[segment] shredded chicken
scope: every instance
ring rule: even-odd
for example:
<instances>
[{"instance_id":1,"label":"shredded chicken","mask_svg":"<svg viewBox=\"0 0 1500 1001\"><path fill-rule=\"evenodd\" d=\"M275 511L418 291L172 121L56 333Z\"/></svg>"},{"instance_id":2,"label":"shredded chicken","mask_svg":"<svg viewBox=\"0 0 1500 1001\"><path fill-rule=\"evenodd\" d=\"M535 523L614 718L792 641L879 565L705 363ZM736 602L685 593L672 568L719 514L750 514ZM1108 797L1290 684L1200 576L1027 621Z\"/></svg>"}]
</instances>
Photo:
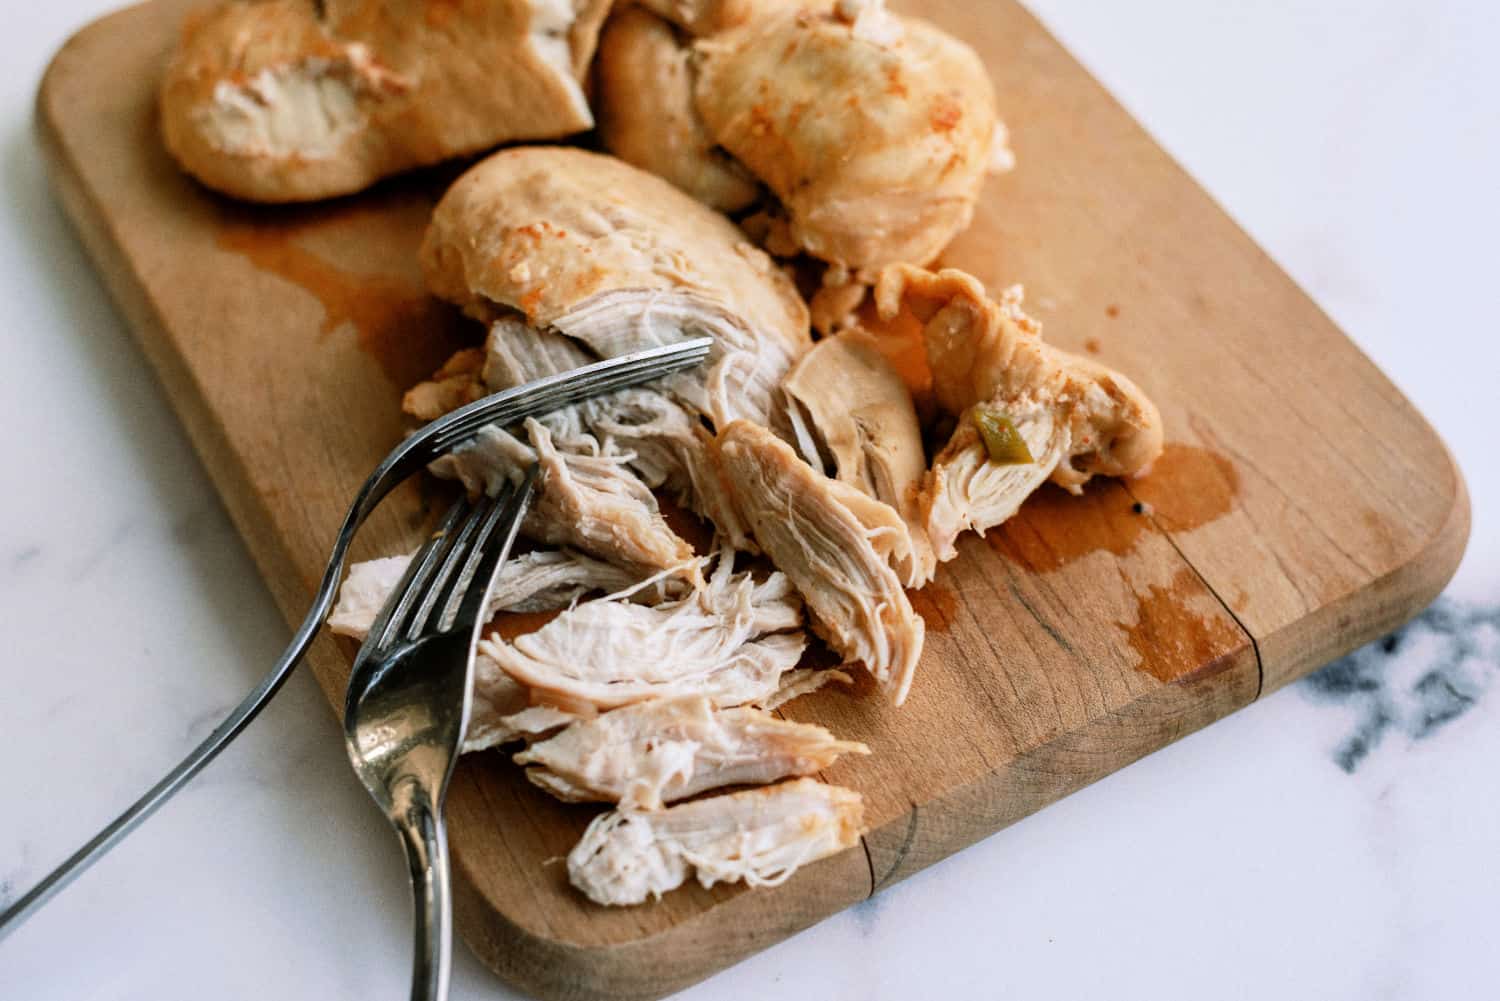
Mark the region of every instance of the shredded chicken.
<instances>
[{"instance_id":1,"label":"shredded chicken","mask_svg":"<svg viewBox=\"0 0 1500 1001\"><path fill-rule=\"evenodd\" d=\"M570 881L593 901L605 905L634 905L678 887L693 873L705 888L720 882L743 881L753 887L779 885L801 866L855 845L864 819L862 799L857 792L804 778L764 788L692 801L665 810L648 812L612 811L595 819L566 859Z\"/></svg>"},{"instance_id":2,"label":"shredded chicken","mask_svg":"<svg viewBox=\"0 0 1500 1001\"><path fill-rule=\"evenodd\" d=\"M640 576L574 551L536 551L514 556L503 565L491 591L485 615L491 617L500 612L540 612L564 608L589 592L613 592L630 588L640 582ZM340 590L338 602L327 621L332 632L362 640L411 561L410 555L381 558L353 564ZM648 590L643 594L660 596L678 584L674 581L661 581L657 591Z\"/></svg>"},{"instance_id":3,"label":"shredded chicken","mask_svg":"<svg viewBox=\"0 0 1500 1001\"><path fill-rule=\"evenodd\" d=\"M537 631L507 642L493 638L481 641L480 649L511 676L549 704L588 713L652 699L694 693L704 694L720 707L758 702L776 693L782 675L796 666L806 643L800 632L801 604L786 577L777 572L758 584L749 572L734 573L731 554L718 556L713 570L689 595L650 606L612 599L589 601L567 610Z\"/></svg>"},{"instance_id":4,"label":"shredded chicken","mask_svg":"<svg viewBox=\"0 0 1500 1001\"><path fill-rule=\"evenodd\" d=\"M1094 474L1125 476L1142 473L1162 451L1162 423L1156 407L1131 380L1100 364L1043 344L1040 325L1021 310L1021 289L1011 288L995 302L974 277L953 268L934 273L907 266L886 269L876 289L878 309L888 320L907 310L921 323L938 406L960 419L953 437L935 461L921 496L926 530L941 559L954 556L953 539L968 527L982 532L1012 515L1027 495L1048 479L1076 493ZM1025 441L1034 462L1009 467L990 463L974 421L975 407L1005 416Z\"/></svg>"},{"instance_id":5,"label":"shredded chicken","mask_svg":"<svg viewBox=\"0 0 1500 1001\"><path fill-rule=\"evenodd\" d=\"M481 387L498 390L610 357L706 334L716 342L705 367L558 411L526 424L524 440L493 427L433 465L435 472L460 479L472 490L493 490L533 460L543 465L542 490L523 530L533 539L577 548L630 569L652 571L677 566L694 554L663 520L652 490L661 489L712 524L720 541L742 551L753 547L711 456L711 425L742 417L766 422L776 385L807 344L806 311L788 280L728 222L653 177L620 163L577 150L533 148L498 153L461 178L439 204L422 250L431 288L491 325L478 377L472 355L454 359L431 383L407 394L408 411L425 420L447 401L461 401Z\"/></svg>"},{"instance_id":6,"label":"shredded chicken","mask_svg":"<svg viewBox=\"0 0 1500 1001\"><path fill-rule=\"evenodd\" d=\"M469 752L512 741L531 732L542 732L523 716L518 719L528 708L530 695L525 688L509 676L488 656L478 652L475 657L470 718L462 751Z\"/></svg>"},{"instance_id":7,"label":"shredded chicken","mask_svg":"<svg viewBox=\"0 0 1500 1001\"><path fill-rule=\"evenodd\" d=\"M763 550L791 580L806 600L814 629L849 662L862 662L896 705L905 700L923 644L924 623L912 608L893 565L912 559L911 531L893 508L810 468L791 448L762 426L737 421L719 435L720 462L733 489L735 501Z\"/></svg>"},{"instance_id":8,"label":"shredded chicken","mask_svg":"<svg viewBox=\"0 0 1500 1001\"><path fill-rule=\"evenodd\" d=\"M482 707L476 702L472 712L462 751L467 754L524 740L537 740L547 737L580 719L578 715L546 705L532 706L508 713L497 710L493 704ZM475 663L486 662L519 692L524 693L525 689L506 676L487 658L481 658Z\"/></svg>"},{"instance_id":9,"label":"shredded chicken","mask_svg":"<svg viewBox=\"0 0 1500 1001\"><path fill-rule=\"evenodd\" d=\"M810 775L832 764L841 753L869 754L864 744L837 740L823 727L787 721L751 706L716 710L710 700L700 694L634 704L577 723L513 756L516 763L528 766L527 776L533 783L565 801L612 801L627 809L651 809L713 789L731 785L770 783L788 777Z\"/></svg>"},{"instance_id":10,"label":"shredded chicken","mask_svg":"<svg viewBox=\"0 0 1500 1001\"><path fill-rule=\"evenodd\" d=\"M816 691L835 681L845 685L851 685L853 681L852 677L843 671L831 669L798 668L785 673L780 680L778 689L767 697L756 701L755 705L767 711L773 710L795 699Z\"/></svg>"},{"instance_id":11,"label":"shredded chicken","mask_svg":"<svg viewBox=\"0 0 1500 1001\"><path fill-rule=\"evenodd\" d=\"M920 429L908 388L864 331L851 330L823 340L799 360L782 382L778 422L787 428L787 436L810 465L897 511L907 523L911 534L910 555L901 557L896 568L906 587L919 587L932 577L937 562L918 520L916 498L926 469Z\"/></svg>"}]
</instances>

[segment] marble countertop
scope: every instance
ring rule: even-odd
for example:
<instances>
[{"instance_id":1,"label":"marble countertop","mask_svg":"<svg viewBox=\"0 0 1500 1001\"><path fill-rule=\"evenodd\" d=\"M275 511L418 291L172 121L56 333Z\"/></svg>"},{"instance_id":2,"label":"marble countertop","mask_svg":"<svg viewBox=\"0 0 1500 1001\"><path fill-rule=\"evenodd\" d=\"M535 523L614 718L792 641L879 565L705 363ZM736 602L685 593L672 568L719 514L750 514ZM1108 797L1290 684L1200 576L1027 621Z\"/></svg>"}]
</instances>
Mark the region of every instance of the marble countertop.
<instances>
[{"instance_id":1,"label":"marble countertop","mask_svg":"<svg viewBox=\"0 0 1500 1001\"><path fill-rule=\"evenodd\" d=\"M1500 13L1488 0L1285 0L1227 5L1171 0L1032 0L1031 6L1430 417L1458 456L1474 500L1469 554L1448 592L1412 625L681 995L701 1001L769 994L847 1001L924 998L1489 998L1500 980L1494 901L1500 898L1500 691L1500 480L1491 403L1500 362L1494 305L1500 226ZM30 129L31 96L48 56L70 33L116 0L53 0L13 9L0 36L0 274L5 292L4 490L0 492L0 731L9 746L10 790L0 814L0 902L19 893L136 796L213 726L285 644L286 630L145 363L51 197ZM404 996L408 957L407 892L396 843L351 774L325 702L302 674L249 732L168 807L0 946L0 998L290 999ZM460 947L454 999L511 996Z\"/></svg>"}]
</instances>

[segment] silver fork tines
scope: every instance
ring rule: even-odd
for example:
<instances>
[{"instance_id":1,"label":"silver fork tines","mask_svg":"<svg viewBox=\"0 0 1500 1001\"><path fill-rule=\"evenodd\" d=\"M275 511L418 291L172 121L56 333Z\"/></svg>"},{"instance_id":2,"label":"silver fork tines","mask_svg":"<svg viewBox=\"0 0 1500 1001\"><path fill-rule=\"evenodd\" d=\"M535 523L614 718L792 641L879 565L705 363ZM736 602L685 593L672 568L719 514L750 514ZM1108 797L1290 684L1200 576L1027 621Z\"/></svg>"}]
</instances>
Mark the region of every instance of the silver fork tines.
<instances>
[{"instance_id":1,"label":"silver fork tines","mask_svg":"<svg viewBox=\"0 0 1500 1001\"><path fill-rule=\"evenodd\" d=\"M458 502L414 557L376 619L356 658L346 697L344 724L347 750L356 773L397 830L407 854L413 891L415 951L411 997L416 1001L446 998L451 952L451 889L442 806L448 781L461 746L470 709L473 660L488 593L510 549L533 490L538 468L532 465L520 486L508 486L498 497Z\"/></svg>"},{"instance_id":2,"label":"silver fork tines","mask_svg":"<svg viewBox=\"0 0 1500 1001\"><path fill-rule=\"evenodd\" d=\"M697 365L707 358L713 340L705 337L614 358L497 393L453 412L415 432L394 449L361 486L337 534L321 582L307 614L278 662L222 723L157 784L25 894L0 913L0 939L149 816L205 766L256 717L286 681L311 644L333 604L354 535L371 512L394 487L491 424L506 425L621 388L642 383Z\"/></svg>"}]
</instances>

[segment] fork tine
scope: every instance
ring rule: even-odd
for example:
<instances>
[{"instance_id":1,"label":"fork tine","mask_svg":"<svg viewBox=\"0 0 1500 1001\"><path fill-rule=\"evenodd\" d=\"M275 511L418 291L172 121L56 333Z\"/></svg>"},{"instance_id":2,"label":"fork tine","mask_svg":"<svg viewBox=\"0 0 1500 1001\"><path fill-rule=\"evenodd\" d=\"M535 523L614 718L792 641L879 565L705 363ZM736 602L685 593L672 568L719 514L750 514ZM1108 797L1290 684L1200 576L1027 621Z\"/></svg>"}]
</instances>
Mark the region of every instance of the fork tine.
<instances>
[{"instance_id":1,"label":"fork tine","mask_svg":"<svg viewBox=\"0 0 1500 1001\"><path fill-rule=\"evenodd\" d=\"M361 648L361 654L385 648L399 635L403 624L408 621L412 607L425 591L441 557L446 543L468 506L467 499L461 499L445 516L439 527L431 534L414 555L405 572L380 611Z\"/></svg>"},{"instance_id":2,"label":"fork tine","mask_svg":"<svg viewBox=\"0 0 1500 1001\"><path fill-rule=\"evenodd\" d=\"M443 558L442 564L427 586L406 630L407 639L416 639L424 633L440 630L454 591L466 584L466 575L475 548L484 545L486 528L496 513L506 505L515 489L508 483L495 498L481 495L466 514Z\"/></svg>"},{"instance_id":3,"label":"fork tine","mask_svg":"<svg viewBox=\"0 0 1500 1001\"><path fill-rule=\"evenodd\" d=\"M492 582L499 568L507 559L533 495L541 467L534 462L527 469L520 485L514 489L504 506L498 505L486 521L481 537L475 546L464 577L460 578L465 589L444 604L446 616L452 619L448 628L472 631L482 617Z\"/></svg>"},{"instance_id":4,"label":"fork tine","mask_svg":"<svg viewBox=\"0 0 1500 1001\"><path fill-rule=\"evenodd\" d=\"M440 451L447 451L489 424L509 424L529 416L575 403L583 399L642 382L698 364L706 357L714 342L706 337L606 360L505 391L461 408L429 427L432 444Z\"/></svg>"}]
</instances>

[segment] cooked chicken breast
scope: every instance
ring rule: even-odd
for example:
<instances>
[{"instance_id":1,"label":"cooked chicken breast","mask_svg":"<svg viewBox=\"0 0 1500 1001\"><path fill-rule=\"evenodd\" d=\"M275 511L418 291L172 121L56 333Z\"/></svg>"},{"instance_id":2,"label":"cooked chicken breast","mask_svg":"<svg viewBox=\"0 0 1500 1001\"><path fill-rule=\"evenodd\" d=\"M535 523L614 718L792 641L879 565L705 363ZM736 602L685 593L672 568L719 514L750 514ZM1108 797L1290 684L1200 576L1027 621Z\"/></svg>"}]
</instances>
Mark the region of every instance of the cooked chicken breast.
<instances>
[{"instance_id":1,"label":"cooked chicken breast","mask_svg":"<svg viewBox=\"0 0 1500 1001\"><path fill-rule=\"evenodd\" d=\"M1162 451L1162 423L1156 407L1131 380L1101 364L1054 348L1042 342L1040 325L1022 311L1019 287L992 301L976 278L951 268L935 273L903 265L884 272L876 291L879 311L889 319L908 309L921 324L937 404L960 420L952 439L935 460L922 494L927 532L942 560L954 556L953 539L969 527L981 532L1011 516L1026 496L1049 478L1075 493L1095 474L1125 476L1142 473ZM997 443L986 439L986 430L1024 440L1024 450L1009 442L1012 458L991 458Z\"/></svg>"},{"instance_id":2,"label":"cooked chicken breast","mask_svg":"<svg viewBox=\"0 0 1500 1001\"><path fill-rule=\"evenodd\" d=\"M933 576L936 558L920 524L916 505L926 466L920 428L909 390L867 333L853 329L820 341L793 366L781 386L776 423L811 466L896 510L911 528L911 556L896 567L905 587L919 587Z\"/></svg>"},{"instance_id":3,"label":"cooked chicken breast","mask_svg":"<svg viewBox=\"0 0 1500 1001\"><path fill-rule=\"evenodd\" d=\"M863 663L897 706L905 700L923 644L924 623L912 608L893 565L903 566L914 559L910 531L895 509L813 469L768 429L746 422L734 422L720 434L718 443L720 462L740 511L766 555L787 575L806 601L813 629L849 662Z\"/></svg>"},{"instance_id":4,"label":"cooked chicken breast","mask_svg":"<svg viewBox=\"0 0 1500 1001\"><path fill-rule=\"evenodd\" d=\"M708 697L718 707L760 702L778 691L781 677L796 666L805 645L801 626L801 603L786 577L777 572L758 584L750 573L733 571L732 553L718 555L713 571L687 596L647 606L623 600L628 594L586 602L566 611L536 631L507 642L493 637L480 642L480 650L542 702L586 714L652 699L697 693Z\"/></svg>"},{"instance_id":5,"label":"cooked chicken breast","mask_svg":"<svg viewBox=\"0 0 1500 1001\"><path fill-rule=\"evenodd\" d=\"M232 196L262 202L307 201L355 192L390 174L513 141L558 138L587 130L594 124L581 86L609 0L486 0L482 2L414 4L405 0L231 0L190 14L160 89L161 124L166 147L185 169L207 185Z\"/></svg>"},{"instance_id":6,"label":"cooked chicken breast","mask_svg":"<svg viewBox=\"0 0 1500 1001\"><path fill-rule=\"evenodd\" d=\"M717 709L705 696L693 695L634 704L579 722L513 756L516 763L527 766L528 779L564 801L600 801L618 803L625 809L658 809L664 804L728 785L763 784L789 777L812 775L846 753L869 754L864 744L837 740L823 727L784 720L762 710L748 707Z\"/></svg>"},{"instance_id":7,"label":"cooked chicken breast","mask_svg":"<svg viewBox=\"0 0 1500 1001\"><path fill-rule=\"evenodd\" d=\"M490 324L491 332L477 376L472 355L449 363L430 388L417 387L406 399L426 417L443 403L514 385L608 357L705 334L717 342L706 367L566 409L527 424L525 441L491 428L434 467L476 489L491 490L535 460L543 465L542 489L524 527L528 535L547 543L572 546L627 568L651 571L678 566L694 554L664 521L651 489L664 489L712 523L722 541L738 549L751 547L711 455L709 425L741 417L769 421L772 392L794 360L809 346L806 309L787 278L727 221L661 181L611 158L569 149L509 149L484 161L457 182L437 207L422 250L431 288Z\"/></svg>"},{"instance_id":8,"label":"cooked chicken breast","mask_svg":"<svg viewBox=\"0 0 1500 1001\"><path fill-rule=\"evenodd\" d=\"M699 336L711 336L717 343L704 370L664 380L662 386L718 426L738 418L767 421L771 394L794 360L810 346L807 310L788 277L730 222L661 180L616 159L571 148L531 147L502 151L479 163L455 183L437 206L421 251L430 290L488 323L500 313L519 312L530 326L565 333L604 357Z\"/></svg>"},{"instance_id":9,"label":"cooked chicken breast","mask_svg":"<svg viewBox=\"0 0 1500 1001\"><path fill-rule=\"evenodd\" d=\"M661 177L711 208L728 213L740 212L756 202L761 191L753 178L718 146L699 119L693 95L692 49L668 22L639 7L626 6L613 11L601 35L596 63L599 133L604 146L621 159ZM642 115L636 108L643 99L652 106L654 114Z\"/></svg>"},{"instance_id":10,"label":"cooked chicken breast","mask_svg":"<svg viewBox=\"0 0 1500 1001\"><path fill-rule=\"evenodd\" d=\"M753 702L757 707L769 711L773 710L795 699L818 690L833 682L837 682L843 685L851 685L854 679L842 670L807 668L797 668L782 675L777 690L767 697Z\"/></svg>"},{"instance_id":11,"label":"cooked chicken breast","mask_svg":"<svg viewBox=\"0 0 1500 1001\"><path fill-rule=\"evenodd\" d=\"M483 705L478 702L476 698L461 753L470 753L514 743L518 741L543 739L581 719L578 715L546 705L531 706L507 713L499 711L499 706L491 701ZM526 690L503 674L494 662L482 656L476 659L476 669L481 662L491 666L517 691L524 694Z\"/></svg>"},{"instance_id":12,"label":"cooked chicken breast","mask_svg":"<svg viewBox=\"0 0 1500 1001\"><path fill-rule=\"evenodd\" d=\"M725 153L744 174L769 190L776 202L746 226L779 257L805 253L829 263L829 277L813 306L819 329L830 330L859 304L862 283L871 282L882 267L899 262L928 263L970 221L1000 130L991 81L971 48L923 21L888 13L878 0L805 0L757 4L734 27L687 41L639 11L619 19L606 46L596 98L609 150L730 212L750 206L752 191L726 182ZM684 77L691 77L693 110L683 107Z\"/></svg>"},{"instance_id":13,"label":"cooked chicken breast","mask_svg":"<svg viewBox=\"0 0 1500 1001\"><path fill-rule=\"evenodd\" d=\"M635 0L640 6L669 21L694 36L703 36L734 26L770 10L795 3L797 0Z\"/></svg>"},{"instance_id":14,"label":"cooked chicken breast","mask_svg":"<svg viewBox=\"0 0 1500 1001\"><path fill-rule=\"evenodd\" d=\"M571 722L571 715L561 720L548 719L540 723L525 716L531 701L531 694L504 671L494 660L480 652L475 655L470 719L462 750L469 752L508 742L531 733L540 734Z\"/></svg>"},{"instance_id":15,"label":"cooked chicken breast","mask_svg":"<svg viewBox=\"0 0 1500 1001\"><path fill-rule=\"evenodd\" d=\"M701 61L695 89L699 114L713 138L777 196L786 214L790 237L804 253L869 276L890 263L930 261L970 220L990 157L997 119L993 86L974 50L924 21L888 13L881 4L826 0L770 14L698 43Z\"/></svg>"},{"instance_id":16,"label":"cooked chicken breast","mask_svg":"<svg viewBox=\"0 0 1500 1001\"><path fill-rule=\"evenodd\" d=\"M566 859L572 884L597 904L618 906L637 904L678 887L693 873L703 887L742 880L752 887L779 885L801 866L855 845L862 830L863 804L857 792L804 778L764 788L706 798L654 812L615 811L603 814L592 823Z\"/></svg>"},{"instance_id":17,"label":"cooked chicken breast","mask_svg":"<svg viewBox=\"0 0 1500 1001\"><path fill-rule=\"evenodd\" d=\"M501 612L524 613L541 612L565 608L582 596L593 592L610 593L625 590L639 583L642 576L571 550L538 550L510 557L503 565L491 591L485 615L490 618ZM411 560L410 554L353 563L340 589L338 600L327 622L333 633L363 640L382 607L399 582Z\"/></svg>"}]
</instances>

